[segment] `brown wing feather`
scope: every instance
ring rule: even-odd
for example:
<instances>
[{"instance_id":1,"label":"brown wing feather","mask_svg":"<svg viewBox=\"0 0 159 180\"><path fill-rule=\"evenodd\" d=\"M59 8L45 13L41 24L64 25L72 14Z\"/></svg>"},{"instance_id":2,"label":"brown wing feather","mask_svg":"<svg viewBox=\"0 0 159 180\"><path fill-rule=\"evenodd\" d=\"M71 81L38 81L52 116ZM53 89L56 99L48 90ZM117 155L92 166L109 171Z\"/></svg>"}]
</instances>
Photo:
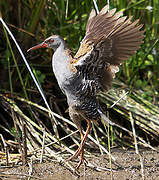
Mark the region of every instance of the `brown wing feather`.
<instances>
[{"instance_id":1,"label":"brown wing feather","mask_svg":"<svg viewBox=\"0 0 159 180\"><path fill-rule=\"evenodd\" d=\"M93 20L96 15L96 12L93 8L92 10L89 17L86 27L86 33L89 32L90 28L89 30L90 24L91 24Z\"/></svg>"},{"instance_id":2,"label":"brown wing feather","mask_svg":"<svg viewBox=\"0 0 159 180\"><path fill-rule=\"evenodd\" d=\"M133 22L131 21L132 17L128 18L126 17L122 17L122 12L115 13L116 9L112 9L112 10L108 12L108 6L105 6L98 15L92 9L86 28L86 34L84 38L81 43L80 47L74 58L74 66L83 66L86 68L90 69L90 65L94 67L93 69L100 69L96 75L96 76L100 75L99 81L102 87L106 90L110 89L111 83L116 73L118 70L118 66L135 53L138 49L143 41L142 40L144 36L144 31L141 31L142 25L138 25L139 19ZM101 68L101 65L102 64L105 68ZM100 67L98 68L99 64Z\"/></svg>"}]
</instances>

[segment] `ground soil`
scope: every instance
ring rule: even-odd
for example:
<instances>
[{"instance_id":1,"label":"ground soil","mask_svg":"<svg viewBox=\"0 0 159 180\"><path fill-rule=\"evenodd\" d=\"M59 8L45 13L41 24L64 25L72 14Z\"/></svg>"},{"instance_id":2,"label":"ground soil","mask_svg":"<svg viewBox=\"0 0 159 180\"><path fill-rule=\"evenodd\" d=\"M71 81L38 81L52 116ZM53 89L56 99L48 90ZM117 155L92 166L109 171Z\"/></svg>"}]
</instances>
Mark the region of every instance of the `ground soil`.
<instances>
[{"instance_id":1,"label":"ground soil","mask_svg":"<svg viewBox=\"0 0 159 180\"><path fill-rule=\"evenodd\" d=\"M115 157L116 161L112 161L112 172L110 172L110 163L108 155L104 154L105 155L100 155L100 153L95 153L91 154L91 157L87 157L87 159L90 163L94 165L94 168L86 167L84 172L84 166L82 165L79 170L80 177L79 177L73 173L67 168L55 161L51 162L46 161L41 164L39 163L33 163L33 171L31 179L35 179L60 180L70 180L77 179L84 180L82 179L91 180L107 180L111 179L118 180L138 180L142 179L142 170L140 160L140 156L136 154L134 150L126 150L115 148L117 149L112 149L112 155ZM145 150L139 150L142 157L144 166L144 172L145 180L159 180L159 152L150 150ZM6 180L25 179L29 179L24 175L29 173L29 167L27 166L24 167L20 166L19 167L5 168L0 168L0 179ZM77 162L72 162L73 166L77 165Z\"/></svg>"}]
</instances>

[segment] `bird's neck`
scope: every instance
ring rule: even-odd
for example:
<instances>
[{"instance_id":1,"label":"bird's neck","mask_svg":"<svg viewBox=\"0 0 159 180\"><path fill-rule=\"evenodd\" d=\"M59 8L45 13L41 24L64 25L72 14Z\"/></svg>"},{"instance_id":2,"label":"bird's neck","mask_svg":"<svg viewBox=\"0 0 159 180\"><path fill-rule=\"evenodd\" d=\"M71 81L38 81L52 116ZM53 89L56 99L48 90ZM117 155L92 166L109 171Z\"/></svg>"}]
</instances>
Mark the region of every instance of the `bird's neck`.
<instances>
[{"instance_id":1,"label":"bird's neck","mask_svg":"<svg viewBox=\"0 0 159 180\"><path fill-rule=\"evenodd\" d=\"M56 51L58 49L62 50L66 49L66 45L67 46L63 38L61 37L59 37L59 40L60 44L58 44L55 48L54 46L54 51Z\"/></svg>"},{"instance_id":2,"label":"bird's neck","mask_svg":"<svg viewBox=\"0 0 159 180\"><path fill-rule=\"evenodd\" d=\"M63 91L64 93L65 87L67 82L70 82L68 81L73 75L73 73L70 68L70 57L67 49L65 43L61 43L59 47L55 50L52 60L52 64L54 73L60 87Z\"/></svg>"}]
</instances>

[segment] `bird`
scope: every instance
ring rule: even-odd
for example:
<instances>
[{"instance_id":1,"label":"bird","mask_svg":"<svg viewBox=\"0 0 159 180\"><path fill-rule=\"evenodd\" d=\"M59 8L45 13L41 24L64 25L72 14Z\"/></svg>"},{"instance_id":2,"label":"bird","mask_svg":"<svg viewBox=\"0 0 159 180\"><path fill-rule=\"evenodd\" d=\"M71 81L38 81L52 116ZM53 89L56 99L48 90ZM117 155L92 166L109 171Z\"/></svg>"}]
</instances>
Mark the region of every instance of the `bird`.
<instances>
[{"instance_id":1,"label":"bird","mask_svg":"<svg viewBox=\"0 0 159 180\"><path fill-rule=\"evenodd\" d=\"M80 160L76 168L77 170L85 160L84 153L84 145L87 137L90 132L92 124L92 121L100 121L102 118L107 120L106 113L101 106L97 97L97 94L101 92L107 92L112 86L112 82L115 77L115 75L119 70L120 65L131 56L135 54L143 42L144 34L144 30L142 30L143 25L139 23L139 19L132 21L132 17L123 16L122 11L116 12L116 8L109 10L109 6L105 5L98 14L92 9L87 22L85 35L81 42L77 53L73 56L64 39L58 35L53 35L44 40L43 42L28 49L28 52L40 48L50 48L54 50L52 62L53 71L59 86L63 93L65 94L69 108L69 114L70 118L76 125L80 134L81 142L78 148L72 156L67 160L71 160L80 156ZM82 120L87 122L87 128L85 134L81 125Z\"/></svg>"}]
</instances>

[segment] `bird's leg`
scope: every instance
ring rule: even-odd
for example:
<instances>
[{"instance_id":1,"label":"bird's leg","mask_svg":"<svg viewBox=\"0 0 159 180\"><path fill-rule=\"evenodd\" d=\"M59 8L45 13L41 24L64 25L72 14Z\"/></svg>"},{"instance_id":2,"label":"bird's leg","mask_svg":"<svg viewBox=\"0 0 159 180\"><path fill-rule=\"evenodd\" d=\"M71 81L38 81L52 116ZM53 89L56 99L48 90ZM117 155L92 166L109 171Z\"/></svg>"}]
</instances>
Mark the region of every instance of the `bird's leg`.
<instances>
[{"instance_id":1,"label":"bird's leg","mask_svg":"<svg viewBox=\"0 0 159 180\"><path fill-rule=\"evenodd\" d=\"M84 160L84 144L89 133L91 128L91 121L90 120L86 120L87 122L87 129L85 134L83 137L83 133L81 129L80 128L81 141L80 145L78 149L76 151L68 160L73 160L71 159L78 157L81 153L80 161L77 167L77 170L83 162Z\"/></svg>"},{"instance_id":2,"label":"bird's leg","mask_svg":"<svg viewBox=\"0 0 159 180\"><path fill-rule=\"evenodd\" d=\"M84 147L82 147L80 154L80 160L76 168L77 170L83 162L84 160ZM81 141L81 143L84 137L84 135L81 129L80 133ZM78 151L78 150L77 149L77 151ZM75 155L75 157L76 157L76 156Z\"/></svg>"}]
</instances>

